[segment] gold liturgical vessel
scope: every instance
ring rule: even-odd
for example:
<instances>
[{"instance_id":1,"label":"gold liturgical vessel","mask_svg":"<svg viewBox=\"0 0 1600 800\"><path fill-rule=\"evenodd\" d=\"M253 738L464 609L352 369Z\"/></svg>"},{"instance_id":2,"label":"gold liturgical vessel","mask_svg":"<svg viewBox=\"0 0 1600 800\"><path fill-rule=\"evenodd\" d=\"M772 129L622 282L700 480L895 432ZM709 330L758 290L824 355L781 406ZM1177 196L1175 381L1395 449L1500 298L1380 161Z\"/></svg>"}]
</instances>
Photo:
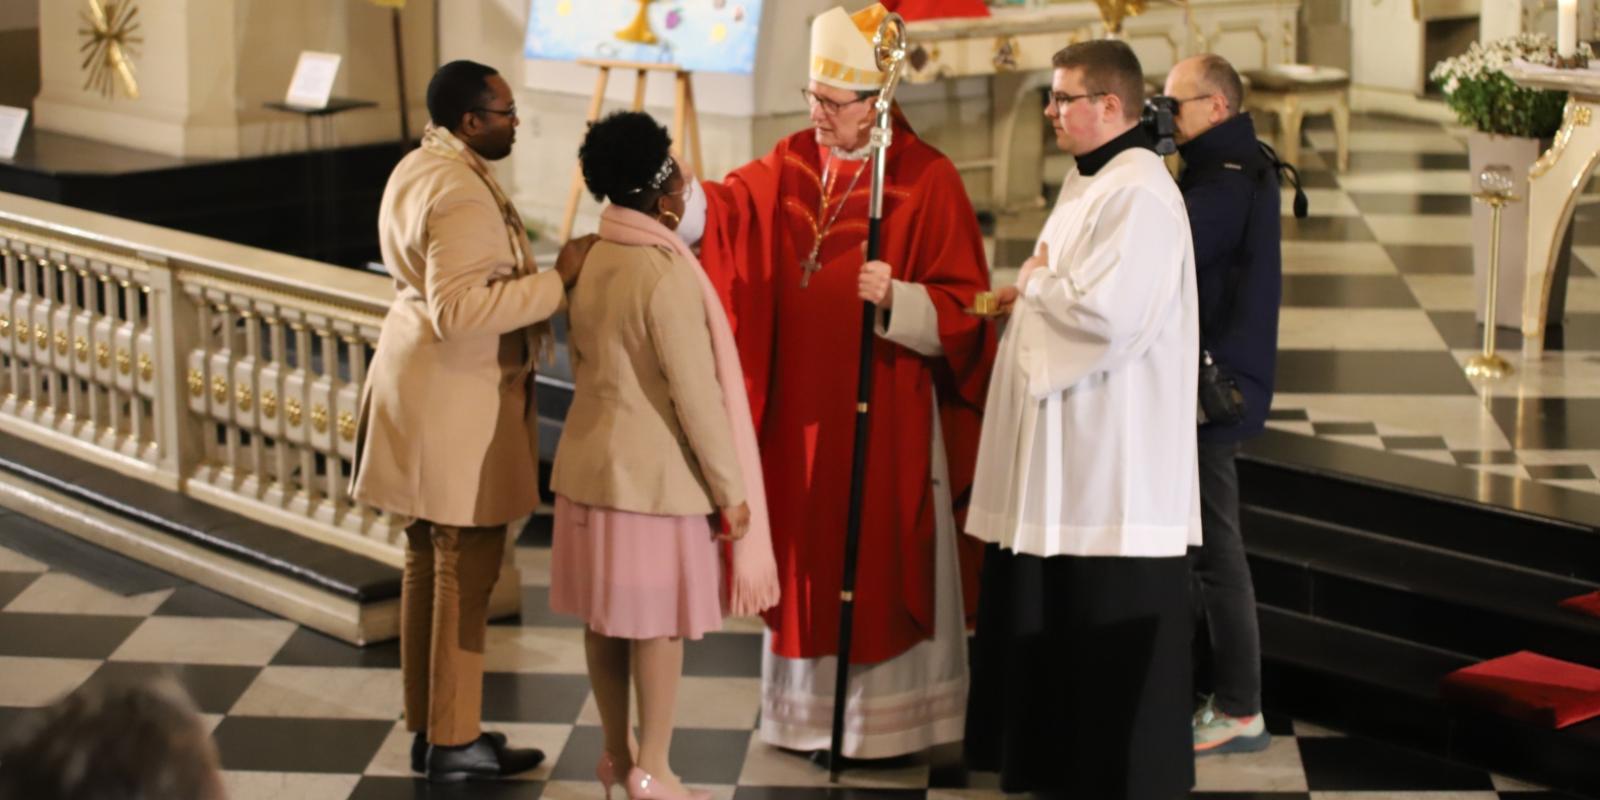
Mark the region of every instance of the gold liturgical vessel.
<instances>
[{"instance_id":1,"label":"gold liturgical vessel","mask_svg":"<svg viewBox=\"0 0 1600 800\"><path fill-rule=\"evenodd\" d=\"M647 14L648 4L654 0L637 0L639 8L634 20L625 28L615 33L616 38L623 41L649 45L658 44L659 40L651 28Z\"/></svg>"},{"instance_id":2,"label":"gold liturgical vessel","mask_svg":"<svg viewBox=\"0 0 1600 800\"><path fill-rule=\"evenodd\" d=\"M1502 207L1522 199L1513 193L1514 185L1509 166L1492 163L1486 166L1478 177L1478 191L1472 195L1474 199L1489 206L1492 214L1488 281L1485 300L1483 344L1481 353L1470 358L1465 365L1465 374L1477 378L1499 378L1513 373L1513 368L1505 359L1497 355L1495 348L1498 276Z\"/></svg>"}]
</instances>

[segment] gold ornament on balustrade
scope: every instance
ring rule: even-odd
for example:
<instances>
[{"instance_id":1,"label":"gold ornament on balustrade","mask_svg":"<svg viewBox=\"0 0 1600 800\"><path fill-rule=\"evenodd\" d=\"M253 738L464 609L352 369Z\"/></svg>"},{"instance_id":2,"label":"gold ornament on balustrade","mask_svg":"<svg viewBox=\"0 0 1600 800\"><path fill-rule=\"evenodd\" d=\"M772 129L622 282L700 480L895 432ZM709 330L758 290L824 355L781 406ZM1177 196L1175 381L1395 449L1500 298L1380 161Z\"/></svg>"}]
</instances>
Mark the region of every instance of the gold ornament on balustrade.
<instances>
[{"instance_id":1,"label":"gold ornament on balustrade","mask_svg":"<svg viewBox=\"0 0 1600 800\"><path fill-rule=\"evenodd\" d=\"M136 18L139 10L132 0L88 0L88 10L79 14L87 26L77 31L84 40L78 51L86 55L80 67L87 72L84 90L95 90L108 98L114 98L119 83L131 99L138 99L139 91L131 58L138 54L133 45L142 44L144 38L134 35L141 27Z\"/></svg>"},{"instance_id":2,"label":"gold ornament on balustrade","mask_svg":"<svg viewBox=\"0 0 1600 800\"><path fill-rule=\"evenodd\" d=\"M352 441L357 431L357 422L355 416L349 411L343 411L339 413L338 424L338 430L341 438L346 441Z\"/></svg>"},{"instance_id":3,"label":"gold ornament on balustrade","mask_svg":"<svg viewBox=\"0 0 1600 800\"><path fill-rule=\"evenodd\" d=\"M25 346L31 334L31 330L27 322L22 320L18 320L15 326L16 336L19 343Z\"/></svg>"},{"instance_id":4,"label":"gold ornament on balustrade","mask_svg":"<svg viewBox=\"0 0 1600 800\"><path fill-rule=\"evenodd\" d=\"M212 386L212 397L215 404L220 405L227 403L228 393L228 383L225 377L221 376L214 376Z\"/></svg>"},{"instance_id":5,"label":"gold ornament on balustrade","mask_svg":"<svg viewBox=\"0 0 1600 800\"><path fill-rule=\"evenodd\" d=\"M49 338L48 333L42 325L35 325L35 343L38 348L48 350L49 346Z\"/></svg>"},{"instance_id":6,"label":"gold ornament on balustrade","mask_svg":"<svg viewBox=\"0 0 1600 800\"><path fill-rule=\"evenodd\" d=\"M56 350L58 355L63 356L67 355L69 347L69 336L63 331L58 331L55 338L56 342Z\"/></svg>"},{"instance_id":7,"label":"gold ornament on balustrade","mask_svg":"<svg viewBox=\"0 0 1600 800\"><path fill-rule=\"evenodd\" d=\"M85 337L77 336L75 342L75 353L78 361L83 362L87 362L89 355L89 344Z\"/></svg>"},{"instance_id":8,"label":"gold ornament on balustrade","mask_svg":"<svg viewBox=\"0 0 1600 800\"><path fill-rule=\"evenodd\" d=\"M238 408L241 412L246 412L251 411L253 395L251 389L245 385L241 384L236 387L236 400Z\"/></svg>"},{"instance_id":9,"label":"gold ornament on balustrade","mask_svg":"<svg viewBox=\"0 0 1600 800\"><path fill-rule=\"evenodd\" d=\"M138 361L139 365L139 375L141 380L147 382L151 380L153 375L153 360L146 354L140 354Z\"/></svg>"},{"instance_id":10,"label":"gold ornament on balustrade","mask_svg":"<svg viewBox=\"0 0 1600 800\"><path fill-rule=\"evenodd\" d=\"M98 343L96 346L96 362L100 369L104 369L109 368L110 360L110 350L108 345L104 343Z\"/></svg>"},{"instance_id":11,"label":"gold ornament on balustrade","mask_svg":"<svg viewBox=\"0 0 1600 800\"><path fill-rule=\"evenodd\" d=\"M132 360L131 355L127 349L123 348L118 348L116 356L117 367L119 374L126 375L130 374L132 365Z\"/></svg>"},{"instance_id":12,"label":"gold ornament on balustrade","mask_svg":"<svg viewBox=\"0 0 1600 800\"><path fill-rule=\"evenodd\" d=\"M9 317L4 316L0 316L0 336L4 336L9 335L9 331L11 326L11 321Z\"/></svg>"},{"instance_id":13,"label":"gold ornament on balustrade","mask_svg":"<svg viewBox=\"0 0 1600 800\"><path fill-rule=\"evenodd\" d=\"M273 389L267 389L262 391L260 403L261 412L265 418L272 419L275 417L277 408L277 397Z\"/></svg>"},{"instance_id":14,"label":"gold ornament on balustrade","mask_svg":"<svg viewBox=\"0 0 1600 800\"><path fill-rule=\"evenodd\" d=\"M191 396L198 398L203 396L205 384L203 373L199 368L191 368L188 373L187 383Z\"/></svg>"},{"instance_id":15,"label":"gold ornament on balustrade","mask_svg":"<svg viewBox=\"0 0 1600 800\"><path fill-rule=\"evenodd\" d=\"M311 418L313 426L316 432L323 433L327 431L329 420L328 416L329 412L328 408L322 404L318 403L313 406L311 414Z\"/></svg>"},{"instance_id":16,"label":"gold ornament on balustrade","mask_svg":"<svg viewBox=\"0 0 1600 800\"><path fill-rule=\"evenodd\" d=\"M302 406L300 402L297 398L289 398L285 400L285 410L286 418L290 425L300 425L302 417Z\"/></svg>"}]
</instances>

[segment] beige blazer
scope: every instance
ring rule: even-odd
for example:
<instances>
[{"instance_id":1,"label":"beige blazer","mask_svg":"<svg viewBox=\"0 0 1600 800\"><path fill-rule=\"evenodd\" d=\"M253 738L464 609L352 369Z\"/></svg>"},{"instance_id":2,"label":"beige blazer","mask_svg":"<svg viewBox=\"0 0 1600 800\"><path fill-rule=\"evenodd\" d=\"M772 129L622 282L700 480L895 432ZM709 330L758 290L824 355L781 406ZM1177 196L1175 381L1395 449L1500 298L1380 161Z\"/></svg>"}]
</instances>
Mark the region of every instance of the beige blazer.
<instances>
[{"instance_id":1,"label":"beige blazer","mask_svg":"<svg viewBox=\"0 0 1600 800\"><path fill-rule=\"evenodd\" d=\"M659 247L623 245L602 241L592 247L570 296L568 347L577 386L556 453L551 486L554 492L580 504L653 515L699 515L744 502L746 496L733 443L731 424L722 401L701 290L693 264Z\"/></svg>"},{"instance_id":2,"label":"beige blazer","mask_svg":"<svg viewBox=\"0 0 1600 800\"><path fill-rule=\"evenodd\" d=\"M539 503L537 431L525 327L549 318L565 300L560 277L554 272L531 274L514 256L504 218L488 186L464 163L419 148L405 157L390 176L379 210L379 239L385 265L397 283L397 295L386 316L363 392L363 431L351 491L356 499L393 513L446 525L487 526L504 524L530 514Z\"/></svg>"}]
</instances>

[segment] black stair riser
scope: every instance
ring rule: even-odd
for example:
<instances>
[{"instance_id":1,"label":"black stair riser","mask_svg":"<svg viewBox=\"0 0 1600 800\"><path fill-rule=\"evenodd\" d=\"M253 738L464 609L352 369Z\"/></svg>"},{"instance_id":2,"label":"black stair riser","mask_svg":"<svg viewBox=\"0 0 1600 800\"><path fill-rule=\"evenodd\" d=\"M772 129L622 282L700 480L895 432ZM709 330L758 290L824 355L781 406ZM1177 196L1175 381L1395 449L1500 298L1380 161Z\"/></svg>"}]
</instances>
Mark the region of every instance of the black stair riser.
<instances>
[{"instance_id":1,"label":"black stair riser","mask_svg":"<svg viewBox=\"0 0 1600 800\"><path fill-rule=\"evenodd\" d=\"M1258 462L1242 457L1238 462L1242 502L1472 556L1513 564L1553 574L1600 582L1600 534L1588 528L1410 492L1400 487L1380 486Z\"/></svg>"},{"instance_id":2,"label":"black stair riser","mask_svg":"<svg viewBox=\"0 0 1600 800\"><path fill-rule=\"evenodd\" d=\"M1290 563L1265 554L1250 554L1258 602L1398 638L1485 659L1525 650L1600 668L1600 638L1586 631L1562 628L1495 610L1464 605L1350 577L1326 573L1313 566Z\"/></svg>"},{"instance_id":3,"label":"black stair riser","mask_svg":"<svg viewBox=\"0 0 1600 800\"><path fill-rule=\"evenodd\" d=\"M1274 620L1263 628L1263 695L1270 706L1304 720L1355 735L1369 737L1587 797L1600 798L1600 723L1591 722L1559 731L1551 731L1445 703L1436 694L1386 686L1369 673L1351 674L1330 669L1299 649L1297 642L1323 634L1324 626L1315 619L1289 620L1277 613ZM1375 660L1386 660L1400 644L1377 640L1370 656Z\"/></svg>"}]
</instances>

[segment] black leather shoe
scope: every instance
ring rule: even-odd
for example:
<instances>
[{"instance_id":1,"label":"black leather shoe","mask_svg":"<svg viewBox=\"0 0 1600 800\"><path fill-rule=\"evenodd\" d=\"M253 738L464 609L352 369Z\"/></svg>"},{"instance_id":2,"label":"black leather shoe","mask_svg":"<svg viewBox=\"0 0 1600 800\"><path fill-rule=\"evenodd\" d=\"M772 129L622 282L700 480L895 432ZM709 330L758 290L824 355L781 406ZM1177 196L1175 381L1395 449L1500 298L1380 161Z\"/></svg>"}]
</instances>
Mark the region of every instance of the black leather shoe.
<instances>
[{"instance_id":1,"label":"black leather shoe","mask_svg":"<svg viewBox=\"0 0 1600 800\"><path fill-rule=\"evenodd\" d=\"M411 749L411 770L418 774L425 774L427 769L428 743L425 736L425 732L420 731L415 733ZM490 738L497 748L503 748L507 742L505 734L498 732L485 732L481 735Z\"/></svg>"},{"instance_id":2,"label":"black leather shoe","mask_svg":"<svg viewBox=\"0 0 1600 800\"><path fill-rule=\"evenodd\" d=\"M514 749L506 746L503 736L483 734L469 745L457 747L431 746L428 751L426 776L430 782L451 783L475 779L494 779L522 773L536 768L544 761L544 753L537 749Z\"/></svg>"}]
</instances>

